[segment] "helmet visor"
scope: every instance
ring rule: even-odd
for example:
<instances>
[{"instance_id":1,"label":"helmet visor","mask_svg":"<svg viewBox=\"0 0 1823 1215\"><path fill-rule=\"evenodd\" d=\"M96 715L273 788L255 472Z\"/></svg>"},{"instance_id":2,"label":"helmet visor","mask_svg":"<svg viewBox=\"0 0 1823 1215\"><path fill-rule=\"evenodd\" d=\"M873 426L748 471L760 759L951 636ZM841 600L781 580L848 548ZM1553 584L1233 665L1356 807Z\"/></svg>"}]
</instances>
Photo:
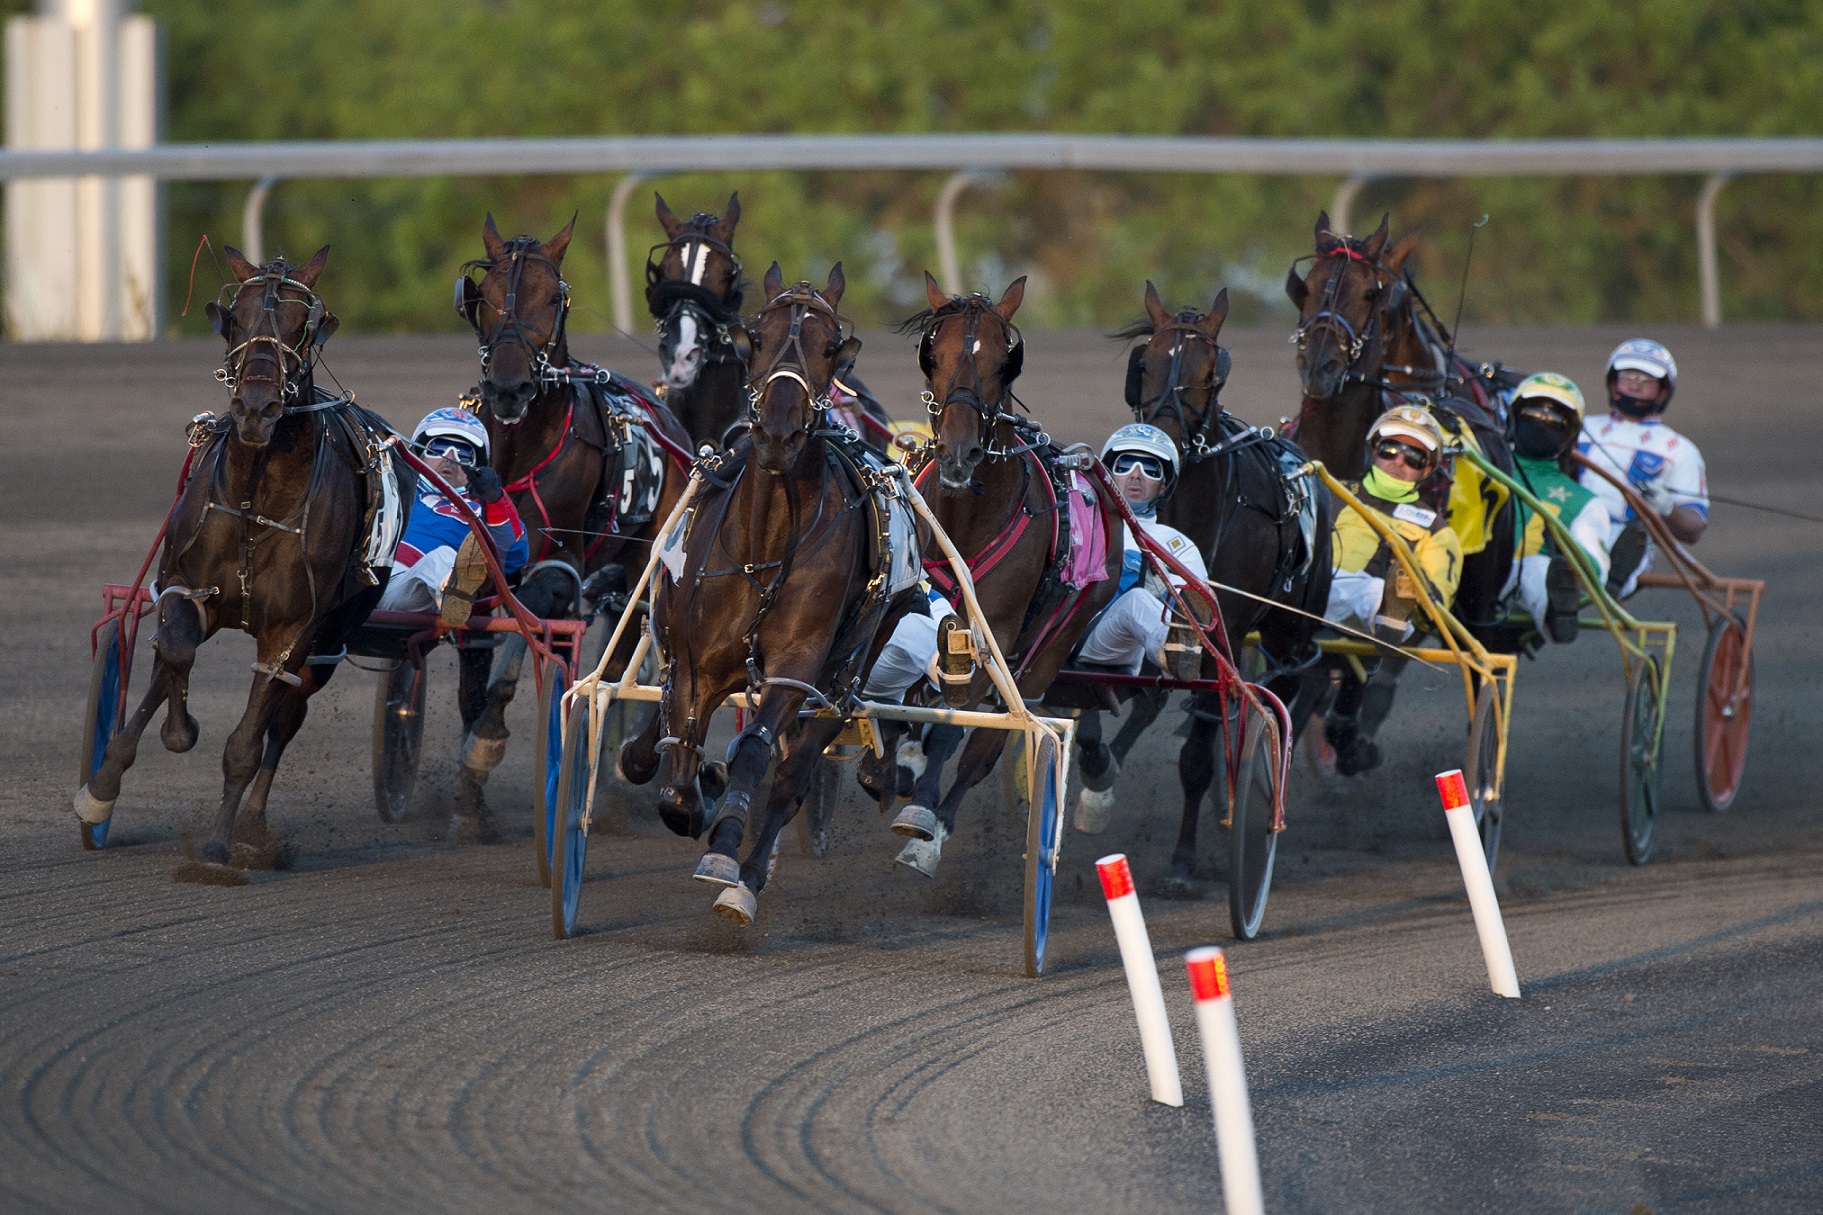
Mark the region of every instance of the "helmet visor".
<instances>
[{"instance_id":1,"label":"helmet visor","mask_svg":"<svg viewBox=\"0 0 1823 1215\"><path fill-rule=\"evenodd\" d=\"M1136 471L1149 480L1161 483L1165 478L1165 469L1162 461L1155 456L1131 452L1118 452L1113 456L1111 467L1113 474L1117 476L1126 476Z\"/></svg>"},{"instance_id":2,"label":"helmet visor","mask_svg":"<svg viewBox=\"0 0 1823 1215\"><path fill-rule=\"evenodd\" d=\"M472 468L478 464L478 454L475 448L464 440L448 436L433 436L425 441L422 448L424 458L432 460L448 457L465 467Z\"/></svg>"}]
</instances>

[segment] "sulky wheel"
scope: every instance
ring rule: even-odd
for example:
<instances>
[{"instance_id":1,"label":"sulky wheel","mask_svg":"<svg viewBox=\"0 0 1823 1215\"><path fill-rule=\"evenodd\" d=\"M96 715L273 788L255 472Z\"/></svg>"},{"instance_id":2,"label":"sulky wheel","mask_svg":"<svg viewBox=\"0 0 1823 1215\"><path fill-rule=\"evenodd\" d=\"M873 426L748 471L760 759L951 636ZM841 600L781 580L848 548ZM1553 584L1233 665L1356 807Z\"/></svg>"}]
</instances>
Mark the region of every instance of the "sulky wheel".
<instances>
[{"instance_id":1,"label":"sulky wheel","mask_svg":"<svg viewBox=\"0 0 1823 1215\"><path fill-rule=\"evenodd\" d=\"M121 649L121 620L115 619L102 628L98 636L81 736L78 746L78 789L84 788L103 762L106 748L121 726L123 717L123 667ZM78 821L84 849L98 850L104 847L112 817L95 824Z\"/></svg>"},{"instance_id":2,"label":"sulky wheel","mask_svg":"<svg viewBox=\"0 0 1823 1215\"><path fill-rule=\"evenodd\" d=\"M1660 686L1661 670L1655 658L1648 657L1640 663L1629 682L1621 734L1621 777L1620 814L1624 846L1629 863L1642 866L1650 859L1659 804Z\"/></svg>"},{"instance_id":3,"label":"sulky wheel","mask_svg":"<svg viewBox=\"0 0 1823 1215\"><path fill-rule=\"evenodd\" d=\"M551 910L553 934L559 940L574 936L586 855L587 837L583 819L596 753L589 747L588 706L580 701L573 705L564 734L556 802L557 812L551 857Z\"/></svg>"},{"instance_id":4,"label":"sulky wheel","mask_svg":"<svg viewBox=\"0 0 1823 1215\"><path fill-rule=\"evenodd\" d=\"M1469 730L1468 746L1463 771L1471 807L1490 873L1494 874L1501 839L1503 820L1503 805L1498 766L1502 725L1499 719L1499 701L1494 684L1484 683L1478 691Z\"/></svg>"},{"instance_id":5,"label":"sulky wheel","mask_svg":"<svg viewBox=\"0 0 1823 1215\"><path fill-rule=\"evenodd\" d=\"M372 769L375 804L381 820L390 823L401 821L411 809L421 756L428 669L422 661L407 657L381 676L377 688L372 736Z\"/></svg>"},{"instance_id":6,"label":"sulky wheel","mask_svg":"<svg viewBox=\"0 0 1823 1215\"><path fill-rule=\"evenodd\" d=\"M1056 745L1047 735L1039 746L1034 798L1027 819L1027 838L1025 854L1025 969L1028 977L1038 977L1043 971L1057 856L1058 829L1064 792L1057 773Z\"/></svg>"},{"instance_id":7,"label":"sulky wheel","mask_svg":"<svg viewBox=\"0 0 1823 1215\"><path fill-rule=\"evenodd\" d=\"M1275 723L1257 713L1248 715L1232 807L1229 841L1229 903L1233 935L1240 940L1254 940L1260 929L1272 878L1278 835L1272 828L1274 803L1280 774L1277 729Z\"/></svg>"},{"instance_id":8,"label":"sulky wheel","mask_svg":"<svg viewBox=\"0 0 1823 1215\"><path fill-rule=\"evenodd\" d=\"M558 803L558 790L563 749L562 700L567 686L560 663L541 659L543 678L538 703L539 741L541 745L535 761L533 816L535 832L535 855L540 885L549 888L551 881L552 854Z\"/></svg>"},{"instance_id":9,"label":"sulky wheel","mask_svg":"<svg viewBox=\"0 0 1823 1215\"><path fill-rule=\"evenodd\" d=\"M805 857L820 858L825 855L832 838L833 824L840 788L840 768L837 761L820 756L811 775L807 793L796 817L796 823L801 851Z\"/></svg>"},{"instance_id":10,"label":"sulky wheel","mask_svg":"<svg viewBox=\"0 0 1823 1215\"><path fill-rule=\"evenodd\" d=\"M1745 627L1737 617L1719 617L1710 629L1700 670L1696 708L1695 752L1698 793L1705 809L1713 813L1728 810L1737 796L1747 756L1752 709L1753 675L1751 655L1747 652ZM1745 665L1745 681L1740 680Z\"/></svg>"}]
</instances>

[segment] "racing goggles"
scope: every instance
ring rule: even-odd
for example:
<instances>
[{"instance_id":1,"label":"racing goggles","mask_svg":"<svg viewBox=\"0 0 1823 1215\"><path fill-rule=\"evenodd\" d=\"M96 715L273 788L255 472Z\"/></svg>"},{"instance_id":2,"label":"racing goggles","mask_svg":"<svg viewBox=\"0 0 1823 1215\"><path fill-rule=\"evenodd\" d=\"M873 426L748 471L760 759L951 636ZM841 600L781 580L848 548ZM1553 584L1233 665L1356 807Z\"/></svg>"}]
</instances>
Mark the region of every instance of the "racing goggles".
<instances>
[{"instance_id":1,"label":"racing goggles","mask_svg":"<svg viewBox=\"0 0 1823 1215\"><path fill-rule=\"evenodd\" d=\"M426 440L422 448L422 454L426 460L435 460L447 456L466 468L474 468L478 463L478 453L472 445L458 438L439 436Z\"/></svg>"},{"instance_id":2,"label":"racing goggles","mask_svg":"<svg viewBox=\"0 0 1823 1215\"><path fill-rule=\"evenodd\" d=\"M1137 453L1124 452L1115 454L1111 468L1113 474L1117 476L1125 476L1137 471L1147 480L1162 482L1165 478L1165 469L1161 460L1153 456Z\"/></svg>"},{"instance_id":3,"label":"racing goggles","mask_svg":"<svg viewBox=\"0 0 1823 1215\"><path fill-rule=\"evenodd\" d=\"M1429 467L1431 462L1429 454L1410 445L1390 439L1381 441L1374 449L1374 459L1384 461L1402 461L1407 468L1417 471L1421 471Z\"/></svg>"}]
</instances>

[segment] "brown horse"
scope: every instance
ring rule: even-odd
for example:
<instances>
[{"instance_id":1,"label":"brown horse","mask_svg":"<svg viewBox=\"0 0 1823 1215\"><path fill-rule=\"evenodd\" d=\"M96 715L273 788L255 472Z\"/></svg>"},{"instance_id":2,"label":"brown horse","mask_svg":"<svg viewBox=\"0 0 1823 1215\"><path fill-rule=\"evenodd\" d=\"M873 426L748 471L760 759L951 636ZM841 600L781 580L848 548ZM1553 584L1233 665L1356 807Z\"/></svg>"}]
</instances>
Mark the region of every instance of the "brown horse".
<instances>
[{"instance_id":1,"label":"brown horse","mask_svg":"<svg viewBox=\"0 0 1823 1215\"><path fill-rule=\"evenodd\" d=\"M319 398L312 378L317 352L337 325L314 290L327 262L327 246L299 269L281 257L256 267L231 247L224 252L239 283L226 307L210 301L207 314L228 348L220 378L231 391L229 417L198 422L195 469L172 511L158 571L154 673L140 706L107 747L102 765L76 797L77 814L86 823L105 822L146 726L160 705L169 705L161 737L168 750L186 752L197 742L198 724L186 709L189 676L199 645L224 627L253 635L258 650L249 702L223 753L224 788L213 827L199 851L211 874L178 874L228 881L223 865L271 865L276 849L266 821L267 800L282 754L305 720L309 698L333 676L347 635L368 616L384 585L390 551L367 566L369 478L410 475L397 455L382 448L387 424L344 398Z\"/></svg>"},{"instance_id":2,"label":"brown horse","mask_svg":"<svg viewBox=\"0 0 1823 1215\"><path fill-rule=\"evenodd\" d=\"M935 432L916 480L937 519L968 564L988 626L1001 645L1024 698L1042 697L1095 615L1113 598L1120 570L1120 524L1106 504L1097 505L1109 544L1099 579L1075 586L1063 578L1070 547L1067 475L1060 468L1061 453L1037 427L1014 413L1012 386L1023 365L1023 339L1011 321L1023 297L1025 279L1014 280L997 302L984 295L946 296L927 272L928 310L908 319L902 328L919 334L918 358L929 387L924 395ZM944 839L954 831L956 813L969 791L992 772L1005 746L1004 730L976 730L964 748L950 792L940 797L943 764L963 735L959 727L939 726L929 730L924 744L925 766L891 829L910 839L898 860L931 876ZM927 556L926 571L937 588L954 594L946 560ZM968 702L977 703L991 688L986 671L977 671ZM885 797L884 781L875 776L872 792Z\"/></svg>"},{"instance_id":3,"label":"brown horse","mask_svg":"<svg viewBox=\"0 0 1823 1215\"><path fill-rule=\"evenodd\" d=\"M1294 434L1299 446L1343 479L1359 478L1367 468L1366 435L1374 420L1388 407L1407 399L1428 401L1447 435L1474 438L1495 465L1510 472L1513 466L1500 417L1490 404L1490 393L1515 379L1497 365L1477 370L1455 355L1452 341L1416 287L1406 263L1419 238L1414 232L1389 249L1389 217L1365 239L1331 233L1326 211L1318 215L1312 268L1301 278L1294 264L1286 282L1286 294L1301 312L1294 338L1303 396ZM1453 613L1488 642L1499 639L1500 597L1512 566L1515 538L1511 503L1487 502L1483 545L1464 541L1465 555ZM1367 685L1345 672L1327 733L1338 750L1338 770L1348 774L1369 770L1380 762L1373 736L1390 711L1403 657L1387 656ZM1444 510L1455 487L1442 472L1420 488L1431 506Z\"/></svg>"},{"instance_id":4,"label":"brown horse","mask_svg":"<svg viewBox=\"0 0 1823 1215\"><path fill-rule=\"evenodd\" d=\"M727 431L745 415L745 366L732 333L741 322L742 264L732 245L741 210L736 192L721 216L700 212L680 221L662 197L655 194L657 217L667 239L648 253L646 301L658 328L661 377L658 388L666 405L688 431L694 446L723 447Z\"/></svg>"},{"instance_id":5,"label":"brown horse","mask_svg":"<svg viewBox=\"0 0 1823 1215\"><path fill-rule=\"evenodd\" d=\"M626 378L574 361L568 351L566 325L571 293L560 272L575 220L546 242L525 234L505 241L488 215L482 232L486 257L467 265L456 286L456 306L477 332L483 374L480 412L489 433L492 462L530 531L531 556L516 595L532 614L545 618L585 616L625 591L625 556L643 563L651 537L682 491L689 438L677 421ZM482 841L493 836L483 789L488 775L501 760L509 733L504 718L522 670L525 640L514 633L503 643L497 668L492 649L471 646L461 651L459 704L465 729L456 831L460 838ZM478 283L468 275L471 269L484 272Z\"/></svg>"},{"instance_id":6,"label":"brown horse","mask_svg":"<svg viewBox=\"0 0 1823 1215\"><path fill-rule=\"evenodd\" d=\"M1218 400L1231 362L1217 340L1229 308L1225 289L1205 313L1191 307L1168 313L1153 283L1146 283L1145 318L1115 335L1122 340L1144 337L1129 356L1125 398L1134 420L1156 426L1178 445L1182 468L1173 494L1160 508L1159 519L1195 542L1211 574L1231 655L1239 655L1246 636L1258 630L1268 686L1291 708L1294 724L1305 720L1323 688L1320 679L1306 677L1316 655L1312 639L1329 596L1333 505L1315 476L1287 477L1307 459L1296 446L1225 411ZM1162 889L1167 894L1193 894L1200 809L1214 779L1217 733L1223 725L1219 695L1199 692L1192 699L1190 731L1178 759L1185 802L1179 836ZM1085 799L1108 798L1120 761L1163 706L1162 698L1139 697L1111 748L1102 743L1098 713L1085 714L1079 736ZM1205 655L1202 678L1216 678L1215 659Z\"/></svg>"},{"instance_id":7,"label":"brown horse","mask_svg":"<svg viewBox=\"0 0 1823 1215\"><path fill-rule=\"evenodd\" d=\"M751 429L730 449L701 463L704 488L690 510L676 574L662 574L654 598L653 631L667 662L659 711L646 731L623 746L618 763L623 780L644 784L669 760L661 796L661 817L677 834L700 837L707 813L699 777L709 720L729 695L745 689L759 696L757 709L730 747L725 789L696 879L726 887L715 903L716 914L750 924L779 832L799 808L821 754L843 726L841 707L852 702L873 654L896 616L920 598L915 584L896 594L883 575L874 523L870 478L825 419L831 382L852 363L860 347L836 313L846 281L839 263L820 292L805 281L786 289L776 262L764 278L765 303L750 329ZM776 751L783 756L769 788L765 814L743 864L738 858L753 799ZM839 715L799 721L799 710L809 698Z\"/></svg>"}]
</instances>

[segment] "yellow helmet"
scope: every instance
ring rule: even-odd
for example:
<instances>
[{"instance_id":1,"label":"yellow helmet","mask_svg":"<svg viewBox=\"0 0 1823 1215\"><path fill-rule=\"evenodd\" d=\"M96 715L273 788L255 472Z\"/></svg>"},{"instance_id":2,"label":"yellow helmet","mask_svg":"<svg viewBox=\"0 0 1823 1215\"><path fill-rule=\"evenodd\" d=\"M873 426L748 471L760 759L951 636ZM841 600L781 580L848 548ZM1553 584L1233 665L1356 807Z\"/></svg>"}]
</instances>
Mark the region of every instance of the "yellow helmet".
<instances>
[{"instance_id":1,"label":"yellow helmet","mask_svg":"<svg viewBox=\"0 0 1823 1215\"><path fill-rule=\"evenodd\" d=\"M1435 469L1440 461L1444 438L1441 428L1427 409L1414 404L1400 404L1386 411L1371 425L1367 438L1370 449L1383 438L1396 438L1415 444L1430 455L1430 467Z\"/></svg>"},{"instance_id":2,"label":"yellow helmet","mask_svg":"<svg viewBox=\"0 0 1823 1215\"><path fill-rule=\"evenodd\" d=\"M1511 409L1515 412L1525 399L1541 399L1559 405L1570 413L1573 424L1579 425L1585 416L1586 408L1584 397L1578 386L1568 378L1557 373L1541 372L1527 377L1514 390Z\"/></svg>"}]
</instances>

